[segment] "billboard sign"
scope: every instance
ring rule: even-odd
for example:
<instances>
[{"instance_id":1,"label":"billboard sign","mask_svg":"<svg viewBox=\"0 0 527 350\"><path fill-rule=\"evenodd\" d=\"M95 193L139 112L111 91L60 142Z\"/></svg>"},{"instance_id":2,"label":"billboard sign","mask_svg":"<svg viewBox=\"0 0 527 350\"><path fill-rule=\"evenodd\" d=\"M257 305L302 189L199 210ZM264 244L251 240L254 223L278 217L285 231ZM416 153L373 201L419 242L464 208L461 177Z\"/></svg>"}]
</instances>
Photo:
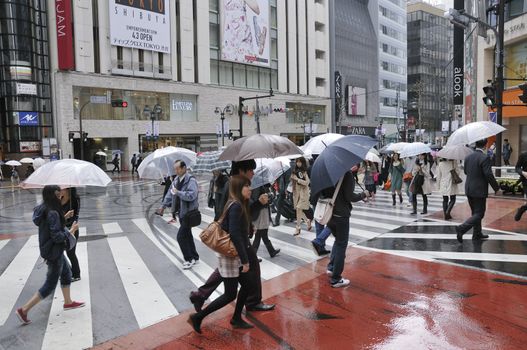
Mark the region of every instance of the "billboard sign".
<instances>
[{"instance_id":1,"label":"billboard sign","mask_svg":"<svg viewBox=\"0 0 527 350\"><path fill-rule=\"evenodd\" d=\"M109 0L110 38L112 45L166 53L170 53L170 25L169 4L168 0L145 1L143 0Z\"/></svg>"},{"instance_id":2,"label":"billboard sign","mask_svg":"<svg viewBox=\"0 0 527 350\"><path fill-rule=\"evenodd\" d=\"M22 141L20 143L20 152L39 152L41 149L41 144L40 142Z\"/></svg>"},{"instance_id":3,"label":"billboard sign","mask_svg":"<svg viewBox=\"0 0 527 350\"><path fill-rule=\"evenodd\" d=\"M18 113L18 117L19 125L24 126L38 126L39 124L38 116L38 112L16 112Z\"/></svg>"},{"instance_id":4,"label":"billboard sign","mask_svg":"<svg viewBox=\"0 0 527 350\"><path fill-rule=\"evenodd\" d=\"M348 103L347 114L350 116L366 116L366 90L363 88L351 86L347 86Z\"/></svg>"},{"instance_id":5,"label":"billboard sign","mask_svg":"<svg viewBox=\"0 0 527 350\"><path fill-rule=\"evenodd\" d=\"M461 48L454 51L453 64L453 105L464 105L464 51L464 28L454 26L454 35L453 39L454 43L454 48ZM454 0L454 8L457 10L464 10L464 0Z\"/></svg>"},{"instance_id":6,"label":"billboard sign","mask_svg":"<svg viewBox=\"0 0 527 350\"><path fill-rule=\"evenodd\" d=\"M269 13L270 7L269 0L238 1L226 0L220 0L220 24L221 60L270 67L270 46Z\"/></svg>"},{"instance_id":7,"label":"billboard sign","mask_svg":"<svg viewBox=\"0 0 527 350\"><path fill-rule=\"evenodd\" d=\"M74 57L72 15L71 0L55 0L56 26L58 60L59 70L71 70L75 68L74 61Z\"/></svg>"}]
</instances>

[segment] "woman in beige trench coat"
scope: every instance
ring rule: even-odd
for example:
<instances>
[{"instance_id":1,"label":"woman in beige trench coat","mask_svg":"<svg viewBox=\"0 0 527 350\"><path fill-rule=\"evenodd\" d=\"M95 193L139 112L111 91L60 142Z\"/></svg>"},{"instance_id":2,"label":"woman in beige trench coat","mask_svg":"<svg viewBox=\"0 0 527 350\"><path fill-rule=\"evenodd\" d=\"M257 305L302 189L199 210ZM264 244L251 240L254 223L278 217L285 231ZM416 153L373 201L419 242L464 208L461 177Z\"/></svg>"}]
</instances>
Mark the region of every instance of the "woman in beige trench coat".
<instances>
[{"instance_id":1,"label":"woman in beige trench coat","mask_svg":"<svg viewBox=\"0 0 527 350\"><path fill-rule=\"evenodd\" d=\"M291 177L293 189L293 202L297 217L296 228L294 235L299 235L301 231L301 223L303 219L307 224L307 230L311 231L311 221L305 216L304 210L309 209L310 203L309 201L310 197L310 186L309 188L310 180L307 171L307 160L303 157L296 159L294 172L293 170Z\"/></svg>"}]
</instances>

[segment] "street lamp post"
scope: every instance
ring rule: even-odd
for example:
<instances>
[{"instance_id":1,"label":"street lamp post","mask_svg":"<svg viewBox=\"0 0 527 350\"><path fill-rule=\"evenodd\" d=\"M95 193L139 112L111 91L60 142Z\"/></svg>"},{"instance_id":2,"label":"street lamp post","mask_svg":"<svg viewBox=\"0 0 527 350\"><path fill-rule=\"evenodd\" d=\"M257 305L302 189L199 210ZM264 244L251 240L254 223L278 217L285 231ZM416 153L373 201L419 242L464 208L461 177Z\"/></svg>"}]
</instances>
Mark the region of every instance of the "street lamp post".
<instances>
[{"instance_id":1,"label":"street lamp post","mask_svg":"<svg viewBox=\"0 0 527 350\"><path fill-rule=\"evenodd\" d=\"M220 107L216 107L214 113L216 114L220 114L221 124L221 128L222 146L225 146L224 141L225 131L224 126L225 114L232 115L234 110L234 106L231 104L227 104L222 110Z\"/></svg>"},{"instance_id":2,"label":"street lamp post","mask_svg":"<svg viewBox=\"0 0 527 350\"><path fill-rule=\"evenodd\" d=\"M422 135L421 126L422 128L421 121L421 115L419 107L419 102L414 100L414 101L411 102L410 105L412 108L412 109L417 110L418 121L418 125L417 125L415 141L420 140L418 141L422 141ZM419 140L417 137L417 133L419 133Z\"/></svg>"}]
</instances>

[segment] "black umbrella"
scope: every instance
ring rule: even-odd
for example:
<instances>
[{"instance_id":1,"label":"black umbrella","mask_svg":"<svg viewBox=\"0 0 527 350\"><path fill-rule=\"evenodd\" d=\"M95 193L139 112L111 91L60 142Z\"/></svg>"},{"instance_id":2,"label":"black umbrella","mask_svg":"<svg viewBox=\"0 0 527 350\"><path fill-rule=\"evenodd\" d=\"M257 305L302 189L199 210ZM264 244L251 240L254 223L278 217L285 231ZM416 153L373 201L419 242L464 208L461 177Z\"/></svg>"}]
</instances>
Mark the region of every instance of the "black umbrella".
<instances>
[{"instance_id":1,"label":"black umbrella","mask_svg":"<svg viewBox=\"0 0 527 350\"><path fill-rule=\"evenodd\" d=\"M315 194L326 188L333 187L343 175L355 165L361 162L365 157L368 152L378 141L368 136L352 135L348 135L332 143L319 155L314 164L311 171L311 192Z\"/></svg>"}]
</instances>

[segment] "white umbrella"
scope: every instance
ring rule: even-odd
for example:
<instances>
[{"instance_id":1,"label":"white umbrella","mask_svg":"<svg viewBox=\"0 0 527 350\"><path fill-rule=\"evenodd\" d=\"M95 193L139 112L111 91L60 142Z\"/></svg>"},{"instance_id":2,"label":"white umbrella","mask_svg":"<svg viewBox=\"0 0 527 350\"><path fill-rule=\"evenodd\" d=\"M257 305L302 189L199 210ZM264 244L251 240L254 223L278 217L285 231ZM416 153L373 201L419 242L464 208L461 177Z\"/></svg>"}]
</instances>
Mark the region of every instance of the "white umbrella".
<instances>
[{"instance_id":1,"label":"white umbrella","mask_svg":"<svg viewBox=\"0 0 527 350\"><path fill-rule=\"evenodd\" d=\"M403 158L411 157L419 155L424 153L428 153L432 152L431 148L427 145L421 142L414 142L404 146L402 150L400 152L400 157Z\"/></svg>"},{"instance_id":2,"label":"white umbrella","mask_svg":"<svg viewBox=\"0 0 527 350\"><path fill-rule=\"evenodd\" d=\"M374 154L378 156L380 156L380 152L375 148L372 147L369 151L369 152Z\"/></svg>"},{"instance_id":3,"label":"white umbrella","mask_svg":"<svg viewBox=\"0 0 527 350\"><path fill-rule=\"evenodd\" d=\"M333 133L327 133L325 134L319 135L309 140L304 145L300 147L305 154L320 154L323 150L327 148L328 145L337 140L343 137L345 135Z\"/></svg>"},{"instance_id":4,"label":"white umbrella","mask_svg":"<svg viewBox=\"0 0 527 350\"><path fill-rule=\"evenodd\" d=\"M23 157L20 161L20 163L29 164L33 164L34 160L30 158L26 157L24 159Z\"/></svg>"},{"instance_id":5,"label":"white umbrella","mask_svg":"<svg viewBox=\"0 0 527 350\"><path fill-rule=\"evenodd\" d=\"M437 156L443 158L451 160L463 160L469 155L474 152L473 151L472 149L464 145L454 145L452 146L446 146L439 151L437 152Z\"/></svg>"},{"instance_id":6,"label":"white umbrella","mask_svg":"<svg viewBox=\"0 0 527 350\"><path fill-rule=\"evenodd\" d=\"M381 163L381 159L375 154L373 152L369 151L366 155L364 159L375 163Z\"/></svg>"},{"instance_id":7,"label":"white umbrella","mask_svg":"<svg viewBox=\"0 0 527 350\"><path fill-rule=\"evenodd\" d=\"M394 152L397 153L401 152L404 147L409 144L406 142L396 142L398 143L393 143L389 145L386 149L386 151L390 152Z\"/></svg>"},{"instance_id":8,"label":"white umbrella","mask_svg":"<svg viewBox=\"0 0 527 350\"><path fill-rule=\"evenodd\" d=\"M448 139L447 146L458 145L460 144L463 145L471 144L476 142L498 134L507 129L493 122L487 121L479 121L470 123L460 128L453 133Z\"/></svg>"},{"instance_id":9,"label":"white umbrella","mask_svg":"<svg viewBox=\"0 0 527 350\"><path fill-rule=\"evenodd\" d=\"M107 157L107 153L106 153L102 151L98 151L97 153L96 151L96 155Z\"/></svg>"},{"instance_id":10,"label":"white umbrella","mask_svg":"<svg viewBox=\"0 0 527 350\"><path fill-rule=\"evenodd\" d=\"M23 165L18 161L14 160L9 160L11 161L7 161L5 164L5 165L12 166L19 166Z\"/></svg>"},{"instance_id":11,"label":"white umbrella","mask_svg":"<svg viewBox=\"0 0 527 350\"><path fill-rule=\"evenodd\" d=\"M38 157L34 159L33 164L34 169L36 169L40 167L46 163L47 162L43 159L39 157Z\"/></svg>"},{"instance_id":12,"label":"white umbrella","mask_svg":"<svg viewBox=\"0 0 527 350\"><path fill-rule=\"evenodd\" d=\"M251 136L243 137L235 141L224 150L219 159L224 160L240 161L258 158L273 158L290 155L303 155L303 151L290 140L282 136L266 134L257 134Z\"/></svg>"},{"instance_id":13,"label":"white umbrella","mask_svg":"<svg viewBox=\"0 0 527 350\"><path fill-rule=\"evenodd\" d=\"M254 175L251 181L251 187L254 189L266 184L271 184L282 175L290 168L290 164L285 164L280 161L276 159L264 158L258 158L260 159L255 159L257 166L254 172Z\"/></svg>"},{"instance_id":14,"label":"white umbrella","mask_svg":"<svg viewBox=\"0 0 527 350\"><path fill-rule=\"evenodd\" d=\"M75 159L64 159L51 162L45 164L40 167L23 182L21 184L21 188L42 188L47 185L57 185L63 188L91 186L106 187L111 181L107 174L98 167L92 163Z\"/></svg>"},{"instance_id":15,"label":"white umbrella","mask_svg":"<svg viewBox=\"0 0 527 350\"><path fill-rule=\"evenodd\" d=\"M158 179L168 175L174 175L173 163L177 160L183 160L186 164L187 168L192 167L196 162L196 153L190 150L183 148L169 146L155 151L143 159L138 169L138 173L141 178L152 179Z\"/></svg>"}]
</instances>

